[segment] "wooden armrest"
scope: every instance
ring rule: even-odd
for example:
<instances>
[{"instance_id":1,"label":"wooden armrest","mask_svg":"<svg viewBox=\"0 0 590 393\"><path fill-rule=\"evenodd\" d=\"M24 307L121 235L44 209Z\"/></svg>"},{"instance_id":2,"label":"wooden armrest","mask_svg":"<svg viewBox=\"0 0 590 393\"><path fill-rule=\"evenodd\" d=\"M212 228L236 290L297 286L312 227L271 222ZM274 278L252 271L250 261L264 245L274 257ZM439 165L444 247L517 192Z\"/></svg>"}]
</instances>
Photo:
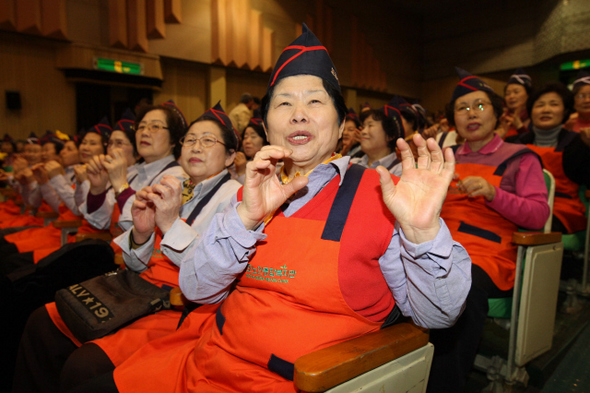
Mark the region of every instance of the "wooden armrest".
<instances>
[{"instance_id":1,"label":"wooden armrest","mask_svg":"<svg viewBox=\"0 0 590 393\"><path fill-rule=\"evenodd\" d=\"M77 228L81 226L82 226L82 220L80 219L78 220L57 220L53 222L54 227L57 228Z\"/></svg>"},{"instance_id":2,"label":"wooden armrest","mask_svg":"<svg viewBox=\"0 0 590 393\"><path fill-rule=\"evenodd\" d=\"M512 238L512 242L518 245L528 246L537 245L547 244L560 242L562 234L559 232L541 233L543 232L514 232Z\"/></svg>"},{"instance_id":3,"label":"wooden armrest","mask_svg":"<svg viewBox=\"0 0 590 393\"><path fill-rule=\"evenodd\" d=\"M174 287L170 292L170 303L172 306L179 307L183 307L185 303L185 299L180 288L178 287Z\"/></svg>"},{"instance_id":4,"label":"wooden armrest","mask_svg":"<svg viewBox=\"0 0 590 393\"><path fill-rule=\"evenodd\" d=\"M113 239L109 231L100 231L102 232L87 233L77 234L75 240L77 242L87 239L100 239L109 242Z\"/></svg>"},{"instance_id":5,"label":"wooden armrest","mask_svg":"<svg viewBox=\"0 0 590 393\"><path fill-rule=\"evenodd\" d=\"M304 392L321 392L346 381L417 349L427 344L429 337L428 332L409 323L400 323L381 330L319 350L303 356L296 360L295 364L294 379L295 385Z\"/></svg>"},{"instance_id":6,"label":"wooden armrest","mask_svg":"<svg viewBox=\"0 0 590 393\"><path fill-rule=\"evenodd\" d=\"M36 213L36 217L41 218L55 218L59 217L59 214L52 211L48 211L50 212L38 212Z\"/></svg>"}]
</instances>

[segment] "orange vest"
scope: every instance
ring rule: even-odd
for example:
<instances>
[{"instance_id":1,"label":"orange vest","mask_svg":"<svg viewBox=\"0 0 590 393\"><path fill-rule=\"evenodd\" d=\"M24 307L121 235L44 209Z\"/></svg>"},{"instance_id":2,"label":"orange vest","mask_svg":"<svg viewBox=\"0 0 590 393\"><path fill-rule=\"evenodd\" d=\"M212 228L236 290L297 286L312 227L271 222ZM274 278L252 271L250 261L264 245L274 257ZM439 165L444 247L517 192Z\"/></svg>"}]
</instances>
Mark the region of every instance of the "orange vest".
<instances>
[{"instance_id":1,"label":"orange vest","mask_svg":"<svg viewBox=\"0 0 590 393\"><path fill-rule=\"evenodd\" d=\"M342 186L338 187L339 177L334 178L318 195L287 219L280 211L264 228L267 238L259 243L255 253L233 291L221 305L205 305L190 313L178 332L147 345L116 369L114 375L119 392L140 391L156 385L161 392L223 391L242 392L248 391L267 392L296 391L291 381L294 361L303 354L379 329L386 316L394 307L394 299L381 272L378 260L386 251L393 233L394 219L383 203L377 173L372 170L361 171L356 184L350 185L349 179L354 178L354 170L349 169ZM364 280L372 285L365 295L381 305L384 317L378 322L369 320L353 310L343 294L339 273L342 264L348 266L363 265L368 277L356 276L356 280Z\"/></svg>"},{"instance_id":2,"label":"orange vest","mask_svg":"<svg viewBox=\"0 0 590 393\"><path fill-rule=\"evenodd\" d=\"M517 226L486 205L485 198L481 196L470 198L459 190L458 182L469 176L476 176L483 177L493 186L499 187L502 179L502 174L497 174L497 167L480 164L467 163L463 164L457 163L454 170L461 177L454 180L449 187L446 199L442 208L441 215L449 229L454 240L460 243L467 251L472 259L472 263L481 267L488 275L500 290L510 290L514 284L516 253L516 246L512 244L512 233L518 230Z\"/></svg>"},{"instance_id":3,"label":"orange vest","mask_svg":"<svg viewBox=\"0 0 590 393\"><path fill-rule=\"evenodd\" d=\"M540 147L533 145L527 145L530 149L534 151L541 157L544 167L551 172L555 179L555 196L553 208L553 213L564 225L567 229L569 234L585 230L587 222L585 215L585 207L580 198L578 193L579 189L579 185L568 178L565 174L563 167L563 150L558 146L557 148L549 147Z\"/></svg>"}]
</instances>

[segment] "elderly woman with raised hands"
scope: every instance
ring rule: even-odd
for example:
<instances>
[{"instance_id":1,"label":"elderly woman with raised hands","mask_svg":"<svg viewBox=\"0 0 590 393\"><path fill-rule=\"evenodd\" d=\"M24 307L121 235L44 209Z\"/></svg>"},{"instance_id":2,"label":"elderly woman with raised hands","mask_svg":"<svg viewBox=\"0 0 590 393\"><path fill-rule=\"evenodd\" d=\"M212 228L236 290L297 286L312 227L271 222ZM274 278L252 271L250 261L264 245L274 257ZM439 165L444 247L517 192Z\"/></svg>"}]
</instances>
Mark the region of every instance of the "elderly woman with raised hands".
<instances>
[{"instance_id":1,"label":"elderly woman with raised hands","mask_svg":"<svg viewBox=\"0 0 590 393\"><path fill-rule=\"evenodd\" d=\"M462 392L469 372L472 368L488 311L488 298L507 297L512 295L516 263L516 247L512 242L512 235L520 227L535 230L542 228L550 214L540 158L525 146L506 143L495 132L502 113L502 99L482 80L461 69L457 69L460 80L447 107L447 118L465 142L447 151L455 150L455 178L449 189L441 213L454 239L464 245L472 260L472 283L464 312L453 327L445 329L431 329L431 342L436 346L429 380L428 391L433 393Z\"/></svg>"},{"instance_id":2,"label":"elderly woman with raised hands","mask_svg":"<svg viewBox=\"0 0 590 393\"><path fill-rule=\"evenodd\" d=\"M226 212L215 217L195 249L181 264L180 285L186 297L203 305L190 314L175 333L146 345L115 370L80 387L79 391L135 391L155 386L163 392L224 391L295 392L292 380L294 359L313 350L368 333L394 321L402 313L424 327L443 327L452 325L460 313L470 285L470 260L464 249L453 241L438 213L454 171L452 153L444 159L434 140L425 141L415 136L420 155L417 166L405 142L399 141L405 171L397 185L384 167L374 171L350 164L350 158L333 154L343 129L346 111L335 69L324 47L304 24L302 35L281 54L262 103L262 112L271 145L263 147L247 165L245 185ZM279 160L284 160L284 165L278 177L274 171Z\"/></svg>"},{"instance_id":3,"label":"elderly woman with raised hands","mask_svg":"<svg viewBox=\"0 0 590 393\"><path fill-rule=\"evenodd\" d=\"M95 176L99 176L104 180L93 182L88 195L85 217L98 228L105 229L114 223L111 216L115 214L117 224L123 231L128 229L132 226L131 209L136 191L156 183L165 175L171 175L182 181L187 176L176 160L180 156L181 146L179 141L186 131L187 123L181 111L171 100L160 105L142 107L135 122L135 136L137 151L142 160L135 165L136 176L129 173L127 160L120 154L108 155L99 157L90 168ZM115 200L107 197L111 187ZM114 202L118 207L120 214L114 213Z\"/></svg>"},{"instance_id":4,"label":"elderly woman with raised hands","mask_svg":"<svg viewBox=\"0 0 590 393\"><path fill-rule=\"evenodd\" d=\"M222 212L240 187L239 183L231 178L227 169L233 162L238 143L238 138L229 119L219 104L206 112L191 124L186 134L180 141L182 147L180 164L190 178L181 182L173 176L164 175L158 183L145 187L137 192L131 210L134 225L114 241L122 248L125 263L128 268L140 273L140 277L160 287L177 287L179 267L184 256L190 252L216 213ZM71 332L56 311L55 303L50 303L36 311L30 318L22 342L14 391L50 391L59 389L66 391L88 379L120 364L136 350L151 340L173 333L177 327L182 313L176 310L165 310L144 317L103 338L84 343L79 341Z\"/></svg>"}]
</instances>

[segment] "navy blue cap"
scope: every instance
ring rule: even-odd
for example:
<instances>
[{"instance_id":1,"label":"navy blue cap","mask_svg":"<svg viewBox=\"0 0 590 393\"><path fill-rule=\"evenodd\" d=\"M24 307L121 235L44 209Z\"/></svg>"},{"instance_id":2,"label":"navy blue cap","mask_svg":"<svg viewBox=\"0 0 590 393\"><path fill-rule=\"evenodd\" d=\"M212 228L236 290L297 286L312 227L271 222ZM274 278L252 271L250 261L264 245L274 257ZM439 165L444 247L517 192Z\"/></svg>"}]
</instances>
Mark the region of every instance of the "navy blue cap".
<instances>
[{"instance_id":1,"label":"navy blue cap","mask_svg":"<svg viewBox=\"0 0 590 393\"><path fill-rule=\"evenodd\" d=\"M237 132L228 116L222 107L219 101L214 107L208 110L202 115L198 119L206 118L218 121L222 124L228 129L233 131L233 134L236 139L235 143L236 147L239 144L240 138Z\"/></svg>"},{"instance_id":2,"label":"navy blue cap","mask_svg":"<svg viewBox=\"0 0 590 393\"><path fill-rule=\"evenodd\" d=\"M339 92L341 91L337 72L327 50L313 33L309 29L305 23L302 27L302 33L299 37L283 50L274 68L269 81L268 90L282 79L287 77L299 75L311 75L319 77L324 80L332 86Z\"/></svg>"},{"instance_id":3,"label":"navy blue cap","mask_svg":"<svg viewBox=\"0 0 590 393\"><path fill-rule=\"evenodd\" d=\"M185 130L188 128L188 124L185 117L183 113L173 100L169 100L169 101L163 103L160 105L170 108L180 116L183 126Z\"/></svg>"},{"instance_id":4,"label":"navy blue cap","mask_svg":"<svg viewBox=\"0 0 590 393\"><path fill-rule=\"evenodd\" d=\"M34 132L31 132L26 140L26 143L29 144L38 144L40 143L39 139Z\"/></svg>"},{"instance_id":5,"label":"navy blue cap","mask_svg":"<svg viewBox=\"0 0 590 393\"><path fill-rule=\"evenodd\" d=\"M384 112L386 116L392 119L398 130L401 138L405 138L405 135L401 120L401 112L400 105L406 101L401 97L395 96L390 100L391 101L379 110Z\"/></svg>"},{"instance_id":6,"label":"navy blue cap","mask_svg":"<svg viewBox=\"0 0 590 393\"><path fill-rule=\"evenodd\" d=\"M120 120L114 125L113 131L121 131L126 133L130 132L134 132L135 114L128 107L122 115Z\"/></svg>"},{"instance_id":7,"label":"navy blue cap","mask_svg":"<svg viewBox=\"0 0 590 393\"><path fill-rule=\"evenodd\" d=\"M257 126L255 127L262 126L263 120L259 109L257 109L253 111L253 115L248 124L246 128L252 126Z\"/></svg>"},{"instance_id":8,"label":"navy blue cap","mask_svg":"<svg viewBox=\"0 0 590 393\"><path fill-rule=\"evenodd\" d=\"M590 85L590 74L584 71L579 71L579 72L576 77L576 80L574 81L573 88L581 87L585 85Z\"/></svg>"},{"instance_id":9,"label":"navy blue cap","mask_svg":"<svg viewBox=\"0 0 590 393\"><path fill-rule=\"evenodd\" d=\"M457 98L475 91L479 91L494 92L493 89L479 78L458 67L454 67L460 79L454 90L452 95L451 102L455 101Z\"/></svg>"},{"instance_id":10,"label":"navy blue cap","mask_svg":"<svg viewBox=\"0 0 590 393\"><path fill-rule=\"evenodd\" d=\"M530 76L521 68L518 68L510 77L507 83L508 84L517 84L530 88L532 87L532 80Z\"/></svg>"},{"instance_id":11,"label":"navy blue cap","mask_svg":"<svg viewBox=\"0 0 590 393\"><path fill-rule=\"evenodd\" d=\"M108 138L112 130L108 119L105 115L97 124L91 127L87 130L87 133L92 132L99 134L101 137L109 139Z\"/></svg>"}]
</instances>

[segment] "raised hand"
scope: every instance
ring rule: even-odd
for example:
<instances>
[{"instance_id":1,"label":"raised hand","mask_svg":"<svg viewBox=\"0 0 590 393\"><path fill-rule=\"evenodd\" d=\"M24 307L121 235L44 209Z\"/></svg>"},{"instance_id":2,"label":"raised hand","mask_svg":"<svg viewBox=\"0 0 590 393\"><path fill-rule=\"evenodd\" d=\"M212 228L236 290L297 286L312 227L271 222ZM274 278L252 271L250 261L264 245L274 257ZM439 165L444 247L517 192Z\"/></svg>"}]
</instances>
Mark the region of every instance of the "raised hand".
<instances>
[{"instance_id":1,"label":"raised hand","mask_svg":"<svg viewBox=\"0 0 590 393\"><path fill-rule=\"evenodd\" d=\"M476 176L469 176L462 180L461 181L459 187L461 191L465 192L469 197L473 197L482 196L489 202L493 200L496 194L495 187L490 184L487 180L482 177Z\"/></svg>"},{"instance_id":2,"label":"raised hand","mask_svg":"<svg viewBox=\"0 0 590 393\"><path fill-rule=\"evenodd\" d=\"M238 175L242 175L245 171L246 166L247 162L247 158L243 152L237 152L234 161L235 168Z\"/></svg>"},{"instance_id":3,"label":"raised hand","mask_svg":"<svg viewBox=\"0 0 590 393\"><path fill-rule=\"evenodd\" d=\"M109 179L112 185L114 190L119 190L127 181L127 161L125 157L122 149L118 148L114 148L112 151L112 155L101 156L101 163L109 175Z\"/></svg>"},{"instance_id":4,"label":"raised hand","mask_svg":"<svg viewBox=\"0 0 590 393\"><path fill-rule=\"evenodd\" d=\"M54 160L51 160L45 164L45 169L47 173L48 178L50 179L56 176L65 174L64 168L63 168L61 164Z\"/></svg>"},{"instance_id":5,"label":"raised hand","mask_svg":"<svg viewBox=\"0 0 590 393\"><path fill-rule=\"evenodd\" d=\"M106 186L109 180L109 177L107 172L104 168L101 163L101 157L105 158L104 155L99 155L91 158L87 164L87 168L86 170L88 179L91 185L90 189L90 193L94 195L98 195L102 193L106 190Z\"/></svg>"},{"instance_id":6,"label":"raised hand","mask_svg":"<svg viewBox=\"0 0 590 393\"><path fill-rule=\"evenodd\" d=\"M237 211L246 229L252 230L258 227L266 217L273 213L293 194L304 187L308 181L307 177L302 176L294 178L292 181L285 185L281 184L276 174L276 166L278 161L282 159L288 158L293 152L285 147L269 145L271 146L263 146L261 150L257 152L253 160L247 164L245 172L246 176L243 191L243 201L237 206Z\"/></svg>"},{"instance_id":7,"label":"raised hand","mask_svg":"<svg viewBox=\"0 0 590 393\"><path fill-rule=\"evenodd\" d=\"M88 179L87 170L87 165L83 164L78 164L73 167L76 179L76 181L80 184L84 182L84 181Z\"/></svg>"},{"instance_id":8,"label":"raised hand","mask_svg":"<svg viewBox=\"0 0 590 393\"><path fill-rule=\"evenodd\" d=\"M148 193L147 198L152 202L155 207L155 224L161 231L165 235L172 225L179 216L179 212L182 202L182 184L175 176L166 175L161 178L160 184L157 184L151 187L151 193Z\"/></svg>"},{"instance_id":9,"label":"raised hand","mask_svg":"<svg viewBox=\"0 0 590 393\"><path fill-rule=\"evenodd\" d=\"M48 179L49 179L45 168L45 164L44 163L40 163L35 165L31 168L33 175L38 184L42 185L43 184L47 183Z\"/></svg>"},{"instance_id":10,"label":"raised hand","mask_svg":"<svg viewBox=\"0 0 590 393\"><path fill-rule=\"evenodd\" d=\"M400 225L407 239L416 244L422 243L434 239L440 228L439 221L440 212L450 183L454 174L455 161L452 149L446 149L444 155L435 140L431 138L426 141L418 134L414 134L413 140L418 152L418 158L416 162L408 144L402 138L398 139L397 143L402 159L402 175L397 185L394 184L390 174L384 167L380 166L376 169L379 173L383 196L383 200Z\"/></svg>"},{"instance_id":11,"label":"raised hand","mask_svg":"<svg viewBox=\"0 0 590 393\"><path fill-rule=\"evenodd\" d=\"M136 243L141 244L146 242L155 230L155 206L152 201L148 197L149 194L153 193L152 187L150 186L144 188L135 194L135 199L132 204L131 211L133 223L133 231L132 236Z\"/></svg>"}]
</instances>

